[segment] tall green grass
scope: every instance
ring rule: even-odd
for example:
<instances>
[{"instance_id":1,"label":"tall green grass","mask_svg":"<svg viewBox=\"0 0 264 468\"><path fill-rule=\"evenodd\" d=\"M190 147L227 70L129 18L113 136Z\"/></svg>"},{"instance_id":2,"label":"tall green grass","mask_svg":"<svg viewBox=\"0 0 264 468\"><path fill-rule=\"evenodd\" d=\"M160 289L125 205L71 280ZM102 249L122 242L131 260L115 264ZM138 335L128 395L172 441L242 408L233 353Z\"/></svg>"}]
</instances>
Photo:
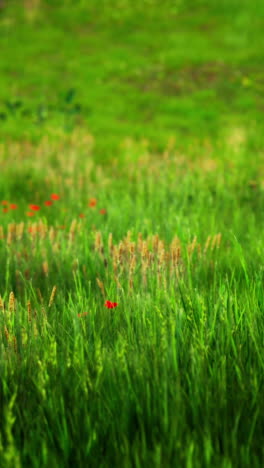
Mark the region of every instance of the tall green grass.
<instances>
[{"instance_id":1,"label":"tall green grass","mask_svg":"<svg viewBox=\"0 0 264 468\"><path fill-rule=\"evenodd\" d=\"M25 225L21 236L6 220L1 241L1 292L5 306L1 313L1 408L3 416L1 426L2 466L149 466L224 466L261 466L263 458L262 345L263 272L262 263L261 221L252 214L252 208L262 195L260 180L245 186L245 173L230 168L229 181L225 181L223 168L206 173L202 168L181 168L182 176L176 175L180 160L171 152L169 159L148 161L144 169L132 164L129 177L110 189L107 183L107 169L101 172L94 195L97 199L96 206L81 207L86 217L78 219L75 205L66 188L61 187L61 198L52 206L54 219L48 222L42 214L43 206ZM179 238L181 256L171 276L165 255L175 234ZM148 239L148 250L153 253L155 267L147 269L147 282L142 281L145 257L138 240L139 231L143 240ZM131 289L128 274L130 245L137 254ZM114 274L113 255L107 240L112 232L118 271ZM69 210L65 229L55 228L61 222L63 205ZM161 251L153 249L152 236L159 233ZM17 221L25 217L23 206L14 211ZM53 285L58 287L53 304L48 306ZM15 310L9 304L10 290L15 291ZM116 308L106 309L105 299L119 303ZM222 232L221 243L213 245L213 237ZM103 216L99 212L99 202L107 211ZM75 214L76 224L69 222ZM97 278L104 286L99 288ZM42 267L45 260L49 268Z\"/></svg>"}]
</instances>

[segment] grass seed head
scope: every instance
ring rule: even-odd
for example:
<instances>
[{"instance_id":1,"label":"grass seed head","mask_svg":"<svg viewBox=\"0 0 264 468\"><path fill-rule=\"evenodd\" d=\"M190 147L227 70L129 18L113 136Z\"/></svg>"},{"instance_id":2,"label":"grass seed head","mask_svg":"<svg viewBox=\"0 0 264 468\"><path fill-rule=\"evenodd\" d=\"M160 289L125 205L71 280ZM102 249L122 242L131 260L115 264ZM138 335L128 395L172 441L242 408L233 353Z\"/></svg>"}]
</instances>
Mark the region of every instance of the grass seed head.
<instances>
[{"instance_id":1,"label":"grass seed head","mask_svg":"<svg viewBox=\"0 0 264 468\"><path fill-rule=\"evenodd\" d=\"M141 252L142 248L142 233L140 232L138 233L137 242L137 246L138 252Z\"/></svg>"},{"instance_id":2,"label":"grass seed head","mask_svg":"<svg viewBox=\"0 0 264 468\"><path fill-rule=\"evenodd\" d=\"M98 230L95 234L95 249L97 252L101 252L102 250L103 245L101 232L99 231Z\"/></svg>"},{"instance_id":3,"label":"grass seed head","mask_svg":"<svg viewBox=\"0 0 264 468\"><path fill-rule=\"evenodd\" d=\"M96 278L96 281L98 285L103 296L104 298L105 296L105 291L103 282L98 278Z\"/></svg>"},{"instance_id":4,"label":"grass seed head","mask_svg":"<svg viewBox=\"0 0 264 468\"><path fill-rule=\"evenodd\" d=\"M152 238L152 247L155 252L159 251L158 250L159 241L159 237L158 234L155 234Z\"/></svg>"},{"instance_id":5,"label":"grass seed head","mask_svg":"<svg viewBox=\"0 0 264 468\"><path fill-rule=\"evenodd\" d=\"M11 292L9 296L8 308L9 312L14 312L15 310L15 297L13 292Z\"/></svg>"},{"instance_id":6,"label":"grass seed head","mask_svg":"<svg viewBox=\"0 0 264 468\"><path fill-rule=\"evenodd\" d=\"M28 321L31 322L32 318L31 307L31 303L29 299L27 302L27 309L28 317Z\"/></svg>"},{"instance_id":7,"label":"grass seed head","mask_svg":"<svg viewBox=\"0 0 264 468\"><path fill-rule=\"evenodd\" d=\"M130 257L129 268L129 273L132 274L133 274L134 270L135 272L136 264L136 256L134 254Z\"/></svg>"},{"instance_id":8,"label":"grass seed head","mask_svg":"<svg viewBox=\"0 0 264 468\"><path fill-rule=\"evenodd\" d=\"M142 240L141 249L141 257L144 258L147 256L148 249L147 242L145 239L143 242Z\"/></svg>"},{"instance_id":9,"label":"grass seed head","mask_svg":"<svg viewBox=\"0 0 264 468\"><path fill-rule=\"evenodd\" d=\"M211 246L211 250L214 250L215 248L219 248L221 241L221 233L219 233L217 234L213 237Z\"/></svg>"},{"instance_id":10,"label":"grass seed head","mask_svg":"<svg viewBox=\"0 0 264 468\"><path fill-rule=\"evenodd\" d=\"M135 248L135 242L130 242L129 247L129 251L131 256L134 256Z\"/></svg>"},{"instance_id":11,"label":"grass seed head","mask_svg":"<svg viewBox=\"0 0 264 468\"><path fill-rule=\"evenodd\" d=\"M108 238L108 250L111 254L113 250L113 238L112 233L109 233Z\"/></svg>"},{"instance_id":12,"label":"grass seed head","mask_svg":"<svg viewBox=\"0 0 264 468\"><path fill-rule=\"evenodd\" d=\"M54 301L55 296L57 288L55 285L52 290L48 306L51 307Z\"/></svg>"},{"instance_id":13,"label":"grass seed head","mask_svg":"<svg viewBox=\"0 0 264 468\"><path fill-rule=\"evenodd\" d=\"M17 240L21 240L22 236L23 238L24 228L24 222L20 222L17 226L16 233L16 238Z\"/></svg>"},{"instance_id":14,"label":"grass seed head","mask_svg":"<svg viewBox=\"0 0 264 468\"><path fill-rule=\"evenodd\" d=\"M42 268L45 275L46 276L48 276L49 271L48 262L46 259L42 264Z\"/></svg>"},{"instance_id":15,"label":"grass seed head","mask_svg":"<svg viewBox=\"0 0 264 468\"><path fill-rule=\"evenodd\" d=\"M122 262L122 258L125 251L125 246L123 242L124 241L120 241L119 245L118 246L118 259L121 264Z\"/></svg>"},{"instance_id":16,"label":"grass seed head","mask_svg":"<svg viewBox=\"0 0 264 468\"><path fill-rule=\"evenodd\" d=\"M49 230L48 237L49 235L49 239L52 243L55 239L55 231L52 225Z\"/></svg>"},{"instance_id":17,"label":"grass seed head","mask_svg":"<svg viewBox=\"0 0 264 468\"><path fill-rule=\"evenodd\" d=\"M211 235L209 235L206 240L205 246L204 249L204 253L205 255L210 245L211 239Z\"/></svg>"},{"instance_id":18,"label":"grass seed head","mask_svg":"<svg viewBox=\"0 0 264 468\"><path fill-rule=\"evenodd\" d=\"M4 332L7 343L9 342L9 339L10 335L8 330L5 324L4 328Z\"/></svg>"},{"instance_id":19,"label":"grass seed head","mask_svg":"<svg viewBox=\"0 0 264 468\"><path fill-rule=\"evenodd\" d=\"M37 288L37 293L39 297L41 303L43 303L43 297L39 288Z\"/></svg>"}]
</instances>

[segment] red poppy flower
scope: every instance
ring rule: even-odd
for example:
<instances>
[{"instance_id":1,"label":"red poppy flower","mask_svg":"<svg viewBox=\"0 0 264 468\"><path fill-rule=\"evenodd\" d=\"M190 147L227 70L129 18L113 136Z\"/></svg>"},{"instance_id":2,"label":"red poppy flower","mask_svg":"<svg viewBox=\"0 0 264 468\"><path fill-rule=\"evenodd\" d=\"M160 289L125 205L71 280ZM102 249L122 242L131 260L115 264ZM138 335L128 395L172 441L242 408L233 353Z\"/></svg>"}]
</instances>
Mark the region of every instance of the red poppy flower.
<instances>
[{"instance_id":1,"label":"red poppy flower","mask_svg":"<svg viewBox=\"0 0 264 468\"><path fill-rule=\"evenodd\" d=\"M33 216L36 214L33 212L27 212L26 215L29 216Z\"/></svg>"},{"instance_id":2,"label":"red poppy flower","mask_svg":"<svg viewBox=\"0 0 264 468\"><path fill-rule=\"evenodd\" d=\"M51 199L54 200L59 200L60 196L56 194L51 194Z\"/></svg>"},{"instance_id":3,"label":"red poppy flower","mask_svg":"<svg viewBox=\"0 0 264 468\"><path fill-rule=\"evenodd\" d=\"M32 205L29 205L31 210L36 211L40 210L40 206L38 205L30 204Z\"/></svg>"},{"instance_id":4,"label":"red poppy flower","mask_svg":"<svg viewBox=\"0 0 264 468\"><path fill-rule=\"evenodd\" d=\"M10 204L9 208L13 210L17 209L17 204Z\"/></svg>"},{"instance_id":5,"label":"red poppy flower","mask_svg":"<svg viewBox=\"0 0 264 468\"><path fill-rule=\"evenodd\" d=\"M106 214L107 211L105 210L107 209L100 209L99 213L100 211L100 214L104 215L102 214Z\"/></svg>"},{"instance_id":6,"label":"red poppy flower","mask_svg":"<svg viewBox=\"0 0 264 468\"><path fill-rule=\"evenodd\" d=\"M7 213L9 211L8 208L3 208L2 212L3 210L3 213Z\"/></svg>"},{"instance_id":7,"label":"red poppy flower","mask_svg":"<svg viewBox=\"0 0 264 468\"><path fill-rule=\"evenodd\" d=\"M4 205L8 205L10 203L8 201L4 200L0 202L2 203L0 204Z\"/></svg>"},{"instance_id":8,"label":"red poppy flower","mask_svg":"<svg viewBox=\"0 0 264 468\"><path fill-rule=\"evenodd\" d=\"M54 203L50 200L46 201L43 203L47 206L50 206Z\"/></svg>"},{"instance_id":9,"label":"red poppy flower","mask_svg":"<svg viewBox=\"0 0 264 468\"><path fill-rule=\"evenodd\" d=\"M89 206L92 207L96 206L97 202L98 201L94 198L91 198L89 202Z\"/></svg>"},{"instance_id":10,"label":"red poppy flower","mask_svg":"<svg viewBox=\"0 0 264 468\"><path fill-rule=\"evenodd\" d=\"M104 305L108 308L113 308L117 306L118 304L116 302L112 302L108 300L107 300Z\"/></svg>"},{"instance_id":11,"label":"red poppy flower","mask_svg":"<svg viewBox=\"0 0 264 468\"><path fill-rule=\"evenodd\" d=\"M84 218L85 216L82 212L79 216L80 218Z\"/></svg>"},{"instance_id":12,"label":"red poppy flower","mask_svg":"<svg viewBox=\"0 0 264 468\"><path fill-rule=\"evenodd\" d=\"M83 317L88 315L88 312L84 312L82 313L78 313L78 317Z\"/></svg>"}]
</instances>

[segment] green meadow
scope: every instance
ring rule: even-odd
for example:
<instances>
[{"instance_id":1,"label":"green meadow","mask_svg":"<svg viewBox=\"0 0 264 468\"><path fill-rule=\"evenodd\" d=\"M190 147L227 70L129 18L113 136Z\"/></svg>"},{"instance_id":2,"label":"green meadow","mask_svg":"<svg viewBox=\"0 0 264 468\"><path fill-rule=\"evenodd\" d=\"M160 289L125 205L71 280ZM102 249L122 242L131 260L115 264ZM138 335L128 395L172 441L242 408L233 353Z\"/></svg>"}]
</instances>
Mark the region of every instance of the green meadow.
<instances>
[{"instance_id":1,"label":"green meadow","mask_svg":"<svg viewBox=\"0 0 264 468\"><path fill-rule=\"evenodd\" d=\"M261 468L264 464L264 333L263 244L264 200L264 52L264 3L259 0L99 0L0 0L0 468L149 468Z\"/></svg>"}]
</instances>

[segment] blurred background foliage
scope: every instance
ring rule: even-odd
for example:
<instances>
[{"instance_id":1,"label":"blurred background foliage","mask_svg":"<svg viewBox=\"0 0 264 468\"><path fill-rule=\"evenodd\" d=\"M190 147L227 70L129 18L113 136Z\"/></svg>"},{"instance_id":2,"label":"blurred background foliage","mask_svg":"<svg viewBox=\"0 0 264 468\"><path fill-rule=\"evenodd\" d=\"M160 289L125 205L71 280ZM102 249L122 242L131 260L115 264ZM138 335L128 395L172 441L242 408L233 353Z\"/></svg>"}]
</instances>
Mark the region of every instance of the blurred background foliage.
<instances>
[{"instance_id":1,"label":"blurred background foliage","mask_svg":"<svg viewBox=\"0 0 264 468\"><path fill-rule=\"evenodd\" d=\"M162 151L171 137L175 137L179 148L185 149L190 141L223 140L231 127L246 128L249 136L254 135L254 151L262 145L264 100L263 96L264 4L259 0L228 1L182 0L138 0L96 1L6 0L1 2L0 17L0 135L5 139L38 141L44 134L56 139L81 127L95 136L94 155L103 161L119 154L122 142L129 136L138 141L148 139L153 151Z\"/></svg>"}]
</instances>

